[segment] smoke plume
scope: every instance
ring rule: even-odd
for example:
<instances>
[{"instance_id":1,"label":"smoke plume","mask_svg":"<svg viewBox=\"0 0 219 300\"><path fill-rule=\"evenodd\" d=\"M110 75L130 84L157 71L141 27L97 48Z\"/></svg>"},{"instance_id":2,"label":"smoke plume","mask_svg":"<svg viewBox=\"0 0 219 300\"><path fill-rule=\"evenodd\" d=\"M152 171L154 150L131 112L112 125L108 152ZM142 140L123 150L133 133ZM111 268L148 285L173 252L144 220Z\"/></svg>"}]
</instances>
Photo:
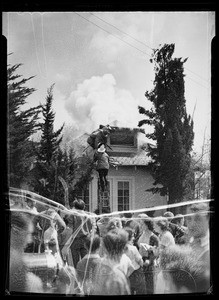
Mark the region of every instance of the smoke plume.
<instances>
[{"instance_id":1,"label":"smoke plume","mask_svg":"<svg viewBox=\"0 0 219 300\"><path fill-rule=\"evenodd\" d=\"M82 83L77 85L77 89L72 92L69 98L66 102L66 108L73 120L73 123L78 132L84 133L85 132L89 133L98 128L100 124L109 124L124 127L131 127L129 128L137 127L139 120L143 118L138 111L139 100L135 99L129 91L117 88L115 79L112 74L106 74L101 77L99 76L94 76L89 79L84 80Z\"/></svg>"}]
</instances>

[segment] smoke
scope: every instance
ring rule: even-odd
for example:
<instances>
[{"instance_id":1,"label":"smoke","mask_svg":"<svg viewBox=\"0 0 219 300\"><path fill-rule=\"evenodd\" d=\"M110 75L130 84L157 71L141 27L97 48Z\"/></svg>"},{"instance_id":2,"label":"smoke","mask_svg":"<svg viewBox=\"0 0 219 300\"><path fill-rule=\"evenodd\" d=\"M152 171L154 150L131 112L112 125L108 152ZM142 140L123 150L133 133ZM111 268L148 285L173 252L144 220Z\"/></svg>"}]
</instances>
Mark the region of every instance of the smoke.
<instances>
[{"instance_id":1,"label":"smoke","mask_svg":"<svg viewBox=\"0 0 219 300\"><path fill-rule=\"evenodd\" d=\"M129 128L137 127L139 122L142 118L138 111L138 105L141 105L139 100L135 99L129 91L124 89L120 89L116 87L116 81L112 74L106 74L102 76L94 76L89 79L84 80L82 83L77 85L77 89L71 93L69 99L67 99L65 108L66 108L73 120L74 125L81 133L85 132L89 133L98 128L100 124L109 124L121 127L131 127Z\"/></svg>"}]
</instances>

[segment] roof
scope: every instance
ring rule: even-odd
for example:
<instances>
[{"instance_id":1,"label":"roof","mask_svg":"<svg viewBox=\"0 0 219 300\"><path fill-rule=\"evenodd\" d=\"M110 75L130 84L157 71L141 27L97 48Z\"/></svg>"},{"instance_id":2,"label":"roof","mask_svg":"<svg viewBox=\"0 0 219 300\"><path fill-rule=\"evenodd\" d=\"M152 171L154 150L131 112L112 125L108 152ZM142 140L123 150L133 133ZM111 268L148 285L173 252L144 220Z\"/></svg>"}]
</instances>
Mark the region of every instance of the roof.
<instances>
[{"instance_id":1,"label":"roof","mask_svg":"<svg viewBox=\"0 0 219 300\"><path fill-rule=\"evenodd\" d=\"M115 161L119 163L119 165L126 166L144 166L148 165L148 163L152 161L151 157L149 156L148 155L147 147L146 143L141 145L141 147L137 148L131 153L127 153L123 152L117 153L113 151L108 152L109 156L113 158ZM89 135L89 134L86 133L74 139L71 144L73 146L75 153L76 156L79 157L86 153L85 152L86 148L90 148L90 147L87 143L87 139Z\"/></svg>"},{"instance_id":2,"label":"roof","mask_svg":"<svg viewBox=\"0 0 219 300\"><path fill-rule=\"evenodd\" d=\"M127 166L142 166L149 165L147 164L153 160L150 158L145 150L140 149L140 150L136 152L137 153L131 156L113 156L113 152L110 156L111 157L117 162L120 164L118 165Z\"/></svg>"}]
</instances>

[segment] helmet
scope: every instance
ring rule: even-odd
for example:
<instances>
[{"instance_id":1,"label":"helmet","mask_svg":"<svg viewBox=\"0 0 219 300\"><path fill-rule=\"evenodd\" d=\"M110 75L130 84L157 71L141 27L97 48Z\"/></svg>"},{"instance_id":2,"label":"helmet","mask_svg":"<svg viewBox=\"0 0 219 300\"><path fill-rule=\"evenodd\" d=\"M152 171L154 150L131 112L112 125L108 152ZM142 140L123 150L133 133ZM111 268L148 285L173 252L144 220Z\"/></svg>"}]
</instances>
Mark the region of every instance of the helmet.
<instances>
[{"instance_id":1,"label":"helmet","mask_svg":"<svg viewBox=\"0 0 219 300\"><path fill-rule=\"evenodd\" d=\"M110 132L109 131L107 127L106 128L105 126L102 130L105 136L106 135Z\"/></svg>"}]
</instances>

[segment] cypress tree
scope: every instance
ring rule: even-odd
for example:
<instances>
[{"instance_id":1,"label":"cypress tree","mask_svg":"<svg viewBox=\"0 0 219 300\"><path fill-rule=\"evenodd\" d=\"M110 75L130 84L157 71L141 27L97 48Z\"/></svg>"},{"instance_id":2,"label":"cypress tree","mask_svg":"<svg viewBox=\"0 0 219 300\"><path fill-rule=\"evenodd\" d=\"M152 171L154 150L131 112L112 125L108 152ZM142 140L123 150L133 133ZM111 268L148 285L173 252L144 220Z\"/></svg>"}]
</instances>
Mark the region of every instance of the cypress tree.
<instances>
[{"instance_id":1,"label":"cypress tree","mask_svg":"<svg viewBox=\"0 0 219 300\"><path fill-rule=\"evenodd\" d=\"M59 147L62 140L61 133L64 127L64 123L57 131L54 131L54 126L55 114L52 109L53 94L53 90L54 84L47 90L46 103L42 107L43 122L41 127L42 131L42 135L37 151L37 161L35 171L36 176L35 189L42 195L49 198L54 200L56 196L57 185L58 179L58 162L60 159L60 154Z\"/></svg>"},{"instance_id":2,"label":"cypress tree","mask_svg":"<svg viewBox=\"0 0 219 300\"><path fill-rule=\"evenodd\" d=\"M145 115L146 119L141 120L138 125L140 127L145 124L154 126L154 132L146 134L148 138L156 141L156 146L149 146L149 154L152 158L151 168L154 179L154 187L147 190L154 193L158 193L163 196L168 195L170 204L180 202L185 198L194 198L194 175L191 169L191 152L194 138L193 125L193 121L186 111L186 101L184 95L184 70L183 65L187 59L177 58L173 58L174 48L174 44L163 44L165 45L153 51L152 59L150 61L154 63L155 76L154 87L150 92L146 91L145 96L152 104L152 108L149 110L139 106L139 113Z\"/></svg>"},{"instance_id":3,"label":"cypress tree","mask_svg":"<svg viewBox=\"0 0 219 300\"><path fill-rule=\"evenodd\" d=\"M36 90L33 88L26 87L27 82L35 77L33 76L26 78L22 78L22 75L17 74L17 69L23 64L16 64L12 66L9 63L7 70L7 78L8 100L8 157L9 185L15 187L20 187L22 183L27 179L28 173L33 157L33 153L32 144L30 138L40 127L38 120L41 107L40 105L29 109L23 109L23 105L27 103L27 98Z\"/></svg>"},{"instance_id":4,"label":"cypress tree","mask_svg":"<svg viewBox=\"0 0 219 300\"><path fill-rule=\"evenodd\" d=\"M54 84L48 89L47 93L46 102L42 107L43 121L44 119L42 126L42 134L40 144L40 151L39 155L41 162L45 162L49 165L50 165L55 156L55 154L57 154L59 146L62 140L62 136L60 136L61 133L64 127L64 123L61 127L61 128L56 131L54 131L54 126L55 114L53 110L52 111L53 92Z\"/></svg>"}]
</instances>

